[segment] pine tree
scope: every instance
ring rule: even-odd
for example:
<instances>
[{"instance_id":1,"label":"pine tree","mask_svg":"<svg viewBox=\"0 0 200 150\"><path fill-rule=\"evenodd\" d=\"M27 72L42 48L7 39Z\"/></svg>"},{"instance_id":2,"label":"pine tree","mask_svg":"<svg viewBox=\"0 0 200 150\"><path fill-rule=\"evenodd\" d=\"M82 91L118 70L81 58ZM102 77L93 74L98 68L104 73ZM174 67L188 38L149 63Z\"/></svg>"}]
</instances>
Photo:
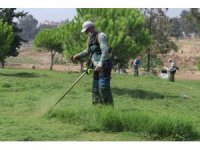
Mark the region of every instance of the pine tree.
<instances>
[{"instance_id":1,"label":"pine tree","mask_svg":"<svg viewBox=\"0 0 200 150\"><path fill-rule=\"evenodd\" d=\"M12 26L8 25L9 24L5 22L5 24L1 18L0 20L0 62L3 69L4 67L4 61L8 53L8 51L10 48L12 42L14 38Z\"/></svg>"},{"instance_id":2,"label":"pine tree","mask_svg":"<svg viewBox=\"0 0 200 150\"><path fill-rule=\"evenodd\" d=\"M14 38L9 49L6 57L13 56L17 56L18 54L17 50L20 48L21 44L21 42L25 42L26 41L22 39L18 34L22 31L21 29L17 27L17 23L13 20L15 19L18 19L23 17L26 16L27 13L21 12L15 12L16 8L0 8L0 19L1 19L9 25L12 26L14 35Z\"/></svg>"},{"instance_id":3,"label":"pine tree","mask_svg":"<svg viewBox=\"0 0 200 150\"><path fill-rule=\"evenodd\" d=\"M86 48L86 36L81 32L81 27L83 22L89 20L93 21L97 31L106 33L108 40L109 44L113 50L113 57L118 58L118 62L114 62L113 64L120 63L120 67L127 67L129 59L132 58L139 53L146 46L150 44L151 39L147 29L145 29L145 19L143 14L137 9L120 9L112 8L108 9L104 8L88 8L86 9L77 9L77 16L74 20L70 21L62 28L65 29L65 36L66 36L65 40L66 50L68 54L74 54L81 51Z\"/></svg>"}]
</instances>

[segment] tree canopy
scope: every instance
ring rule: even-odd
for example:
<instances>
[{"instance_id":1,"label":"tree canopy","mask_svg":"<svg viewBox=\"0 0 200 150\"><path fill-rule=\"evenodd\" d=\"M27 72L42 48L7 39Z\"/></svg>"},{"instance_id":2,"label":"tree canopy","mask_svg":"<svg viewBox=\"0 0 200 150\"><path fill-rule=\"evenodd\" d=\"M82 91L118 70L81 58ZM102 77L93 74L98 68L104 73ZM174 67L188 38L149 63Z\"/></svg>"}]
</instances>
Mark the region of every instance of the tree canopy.
<instances>
[{"instance_id":1,"label":"tree canopy","mask_svg":"<svg viewBox=\"0 0 200 150\"><path fill-rule=\"evenodd\" d=\"M25 42L25 40L20 37L19 34L22 30L18 27L17 28L17 24L14 20L14 19L18 19L23 17L26 16L27 13L23 12L25 11L19 12L15 12L16 8L0 8L0 19L4 20L3 21L3 22L7 22L8 25L12 26L14 35L14 38L11 44L11 46L9 50L8 51L7 56L16 56L18 55L18 51L17 51L20 47L21 46L21 42Z\"/></svg>"},{"instance_id":2,"label":"tree canopy","mask_svg":"<svg viewBox=\"0 0 200 150\"><path fill-rule=\"evenodd\" d=\"M150 71L150 67L152 64L151 59L153 60L155 55L155 58L158 53L166 53L173 49L175 50L177 48L175 44L171 39L172 31L172 26L170 20L166 15L167 9L159 9L153 8L149 9L119 8L108 8L110 9L102 8L78 8L76 17L70 21L68 20L62 25L57 27L55 31L58 32L59 37L60 45L63 41L64 55L69 58L69 56L74 55L86 49L86 35L81 32L82 25L84 21L89 20L94 22L95 27L98 32L103 32L107 35L109 44L112 48L113 57L118 59L113 59L114 65L118 63L120 66L120 68L124 68L128 66L128 63L131 58L135 58L137 54L141 53L145 53L145 56L147 56L147 71ZM43 38L43 40L41 35L41 41L49 38ZM50 44L45 47L48 48ZM54 32L54 30L51 31ZM45 43L45 41L42 42Z\"/></svg>"},{"instance_id":3,"label":"tree canopy","mask_svg":"<svg viewBox=\"0 0 200 150\"><path fill-rule=\"evenodd\" d=\"M38 29L37 30L38 20L36 20L33 16L29 14L29 15L26 16L20 19L19 18L18 27L22 29L22 31L19 35L24 39L30 41L28 40L32 40L37 33Z\"/></svg>"},{"instance_id":4,"label":"tree canopy","mask_svg":"<svg viewBox=\"0 0 200 150\"><path fill-rule=\"evenodd\" d=\"M5 22L5 24L1 18L0 20L0 61L2 65L3 68L4 66L4 60L6 57L11 46L12 41L13 43L14 36L12 26L8 25L9 24Z\"/></svg>"},{"instance_id":5,"label":"tree canopy","mask_svg":"<svg viewBox=\"0 0 200 150\"><path fill-rule=\"evenodd\" d=\"M120 9L112 8L108 9L104 8L90 9L85 9L81 8L77 10L77 17L73 20L71 22L69 21L62 27L64 32L66 49L67 53L74 54L83 50L86 46L86 38L84 34L80 32L81 30L82 23L87 20L90 20L94 22L96 28L98 32L103 32L107 35L109 44L113 50L113 57L117 57L120 62L121 67L126 67L128 63L129 59L135 57L136 54L140 53L140 50L144 47L150 44L151 40L150 35L148 31L145 27L145 19L143 14L137 9L124 9L118 8Z\"/></svg>"},{"instance_id":6,"label":"tree canopy","mask_svg":"<svg viewBox=\"0 0 200 150\"><path fill-rule=\"evenodd\" d=\"M57 51L59 53L63 52L64 48L64 42L62 41L62 37L60 36L62 36L59 31L59 29L45 29L41 31L37 34L37 35L34 40L34 45L39 48L42 48L43 51L45 49L51 52L51 61L50 70L52 70L53 64L53 59Z\"/></svg>"},{"instance_id":7,"label":"tree canopy","mask_svg":"<svg viewBox=\"0 0 200 150\"><path fill-rule=\"evenodd\" d=\"M146 26L148 29L150 33L152 38L152 42L150 46L147 49L147 59L146 57L147 63L146 69L149 73L151 70L151 66L152 68L154 63L153 60L157 60L156 57L156 56L158 53L162 53L163 54L168 52L173 49L174 50L176 50L176 46L174 42L172 41L171 36L171 26L169 18L166 15L166 13L168 9L154 8L150 8L148 9L144 9L143 11L146 17ZM159 62L158 60L157 62ZM153 58L155 59L152 59Z\"/></svg>"},{"instance_id":8,"label":"tree canopy","mask_svg":"<svg viewBox=\"0 0 200 150\"><path fill-rule=\"evenodd\" d=\"M190 10L190 14L193 19L194 17L195 24L196 22L196 27L199 33L200 29L200 9L198 8L191 8Z\"/></svg>"}]
</instances>

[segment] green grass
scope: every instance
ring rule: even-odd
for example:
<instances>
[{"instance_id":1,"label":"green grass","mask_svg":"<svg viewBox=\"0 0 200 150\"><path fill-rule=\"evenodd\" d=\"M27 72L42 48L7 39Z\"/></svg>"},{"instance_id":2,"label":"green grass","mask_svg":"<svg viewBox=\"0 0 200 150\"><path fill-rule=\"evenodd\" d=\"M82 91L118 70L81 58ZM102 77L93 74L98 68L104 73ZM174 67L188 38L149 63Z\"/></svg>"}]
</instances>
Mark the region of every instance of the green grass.
<instances>
[{"instance_id":1,"label":"green grass","mask_svg":"<svg viewBox=\"0 0 200 150\"><path fill-rule=\"evenodd\" d=\"M93 106L91 103L91 86L92 76L85 76L52 111L51 108L67 89L80 75L79 73L73 73L50 71L27 70L15 69L0 69L0 76L0 140L3 141L90 141L146 141L161 140L180 141L185 140L189 141L196 140L200 140L200 119L199 115L200 101L200 96L199 92L200 86L200 81L185 81L179 80L174 83L169 82L165 80L161 80L152 76L134 77L130 75L121 75L113 74L111 83L115 106Z\"/></svg>"}]
</instances>

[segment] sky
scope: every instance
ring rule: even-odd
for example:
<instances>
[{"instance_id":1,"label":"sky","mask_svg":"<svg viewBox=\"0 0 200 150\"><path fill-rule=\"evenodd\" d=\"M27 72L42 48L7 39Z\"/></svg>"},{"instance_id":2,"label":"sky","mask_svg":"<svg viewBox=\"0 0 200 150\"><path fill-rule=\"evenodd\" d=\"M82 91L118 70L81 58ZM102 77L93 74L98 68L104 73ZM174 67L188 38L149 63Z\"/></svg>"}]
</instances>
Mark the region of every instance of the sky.
<instances>
[{"instance_id":1,"label":"sky","mask_svg":"<svg viewBox=\"0 0 200 150\"><path fill-rule=\"evenodd\" d=\"M182 11L185 10L189 10L189 8L169 8L168 12L167 13L168 16L171 17L179 17Z\"/></svg>"},{"instance_id":2,"label":"sky","mask_svg":"<svg viewBox=\"0 0 200 150\"><path fill-rule=\"evenodd\" d=\"M16 10L22 11L23 9L25 12L29 12L29 14L32 14L34 18L38 20L41 23L45 21L46 20L58 22L63 21L67 19L71 20L76 14L76 9L74 8L20 8ZM168 11L167 15L171 17L175 17L179 16L183 9L185 8L170 8Z\"/></svg>"},{"instance_id":3,"label":"sky","mask_svg":"<svg viewBox=\"0 0 200 150\"><path fill-rule=\"evenodd\" d=\"M16 10L20 11L24 10L25 12L29 12L29 14L32 14L34 18L38 20L40 23L45 21L46 20L58 22L63 21L67 19L71 20L72 19L73 19L76 14L76 9L74 8L20 8Z\"/></svg>"}]
</instances>

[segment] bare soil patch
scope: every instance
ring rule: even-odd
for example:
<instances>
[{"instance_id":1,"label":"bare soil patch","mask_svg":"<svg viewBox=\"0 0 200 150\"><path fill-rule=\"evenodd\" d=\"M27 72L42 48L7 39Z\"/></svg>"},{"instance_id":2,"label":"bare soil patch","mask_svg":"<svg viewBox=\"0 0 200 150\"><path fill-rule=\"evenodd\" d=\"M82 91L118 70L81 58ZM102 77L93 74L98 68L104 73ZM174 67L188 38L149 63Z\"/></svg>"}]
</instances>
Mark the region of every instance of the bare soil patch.
<instances>
[{"instance_id":1,"label":"bare soil patch","mask_svg":"<svg viewBox=\"0 0 200 150\"><path fill-rule=\"evenodd\" d=\"M179 48L177 52L172 51L169 53L165 55L159 55L162 60L164 65L167 66L168 64L168 59L171 58L175 60L180 69L180 70L177 71L176 75L176 79L195 80L200 80L200 71L197 70L197 62L200 57L200 39L194 39L190 40L186 39L187 40L178 40L177 44ZM19 68L38 69L49 69L50 65L50 54L48 51L44 51L40 52L34 50L30 47L22 47L19 52L19 55L16 57L8 58L7 60L6 67L15 68ZM63 63L63 56L58 54L56 54L55 59L57 62L53 67L53 70L61 71L78 72L80 71L80 67L81 66L68 63ZM131 68L126 71L130 74L131 74ZM57 63L59 62L62 61L62 63L61 64Z\"/></svg>"}]
</instances>

